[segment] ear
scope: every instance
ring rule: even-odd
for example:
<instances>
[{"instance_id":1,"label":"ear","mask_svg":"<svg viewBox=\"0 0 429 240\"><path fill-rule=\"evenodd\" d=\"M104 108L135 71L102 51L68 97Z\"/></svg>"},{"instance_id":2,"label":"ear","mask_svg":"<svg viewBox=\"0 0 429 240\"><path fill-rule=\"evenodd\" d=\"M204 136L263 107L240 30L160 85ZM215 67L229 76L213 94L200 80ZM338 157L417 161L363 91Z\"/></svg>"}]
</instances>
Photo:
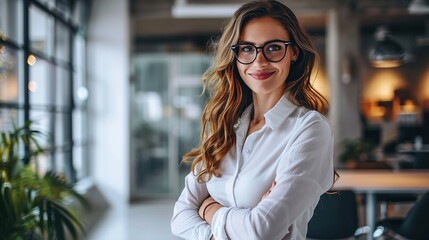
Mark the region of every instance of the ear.
<instances>
[{"instance_id":1,"label":"ear","mask_svg":"<svg viewBox=\"0 0 429 240\"><path fill-rule=\"evenodd\" d=\"M298 45L294 45L292 48L292 55L291 59L292 61L296 61L298 59L299 55L300 52L298 47L296 46Z\"/></svg>"}]
</instances>

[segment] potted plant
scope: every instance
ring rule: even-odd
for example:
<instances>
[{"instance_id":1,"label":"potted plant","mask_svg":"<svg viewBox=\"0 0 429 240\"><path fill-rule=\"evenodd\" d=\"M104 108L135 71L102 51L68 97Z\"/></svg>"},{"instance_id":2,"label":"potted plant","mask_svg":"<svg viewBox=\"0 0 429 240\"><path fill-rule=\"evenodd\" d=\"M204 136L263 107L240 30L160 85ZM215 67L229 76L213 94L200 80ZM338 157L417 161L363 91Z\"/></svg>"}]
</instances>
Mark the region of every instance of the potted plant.
<instances>
[{"instance_id":1,"label":"potted plant","mask_svg":"<svg viewBox=\"0 0 429 240\"><path fill-rule=\"evenodd\" d=\"M40 132L31 128L32 121L19 128L14 127L12 131L0 132L0 239L66 239L66 236L70 236L74 239L78 239L80 233L83 233L83 228L78 218L66 202L73 199L85 206L85 199L73 189L72 185L67 183L64 178L52 172L48 172L41 176L38 174L37 165L37 157L44 152L43 148L38 144L39 137L44 135ZM23 151L24 148L28 150ZM21 154L25 152L28 154Z\"/></svg>"},{"instance_id":2,"label":"potted plant","mask_svg":"<svg viewBox=\"0 0 429 240\"><path fill-rule=\"evenodd\" d=\"M368 161L369 157L369 154L374 150L375 146L375 145L368 141L366 141L362 139L352 139L354 140L347 139L342 142L342 151L339 156L339 158L340 162L344 164L347 168L354 168L358 162L361 162Z\"/></svg>"}]
</instances>

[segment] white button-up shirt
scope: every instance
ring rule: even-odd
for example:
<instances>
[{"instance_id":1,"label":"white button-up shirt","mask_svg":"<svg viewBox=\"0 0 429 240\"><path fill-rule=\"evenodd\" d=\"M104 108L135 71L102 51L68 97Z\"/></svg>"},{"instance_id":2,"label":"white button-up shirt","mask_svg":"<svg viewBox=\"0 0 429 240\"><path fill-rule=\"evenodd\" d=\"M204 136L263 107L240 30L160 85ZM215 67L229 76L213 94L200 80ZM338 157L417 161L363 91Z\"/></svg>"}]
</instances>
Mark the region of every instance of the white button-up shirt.
<instances>
[{"instance_id":1,"label":"white button-up shirt","mask_svg":"<svg viewBox=\"0 0 429 240\"><path fill-rule=\"evenodd\" d=\"M329 190L333 183L333 134L326 118L318 112L294 105L284 95L276 105L265 114L265 125L259 130L246 137L250 121L252 105L245 110L236 126L236 143L229 151L222 163L221 167L222 177L213 176L211 180L204 184L196 182L196 178L191 172L185 179L185 187L175 205L171 224L172 232L179 237L186 239L209 239L212 234L216 240L230 239L235 240L257 240L306 239L307 225L313 213L321 194ZM209 196L224 206L215 213L211 226L198 215L198 209L202 202ZM269 190L273 180L276 184L266 199L261 200L262 196Z\"/></svg>"}]
</instances>

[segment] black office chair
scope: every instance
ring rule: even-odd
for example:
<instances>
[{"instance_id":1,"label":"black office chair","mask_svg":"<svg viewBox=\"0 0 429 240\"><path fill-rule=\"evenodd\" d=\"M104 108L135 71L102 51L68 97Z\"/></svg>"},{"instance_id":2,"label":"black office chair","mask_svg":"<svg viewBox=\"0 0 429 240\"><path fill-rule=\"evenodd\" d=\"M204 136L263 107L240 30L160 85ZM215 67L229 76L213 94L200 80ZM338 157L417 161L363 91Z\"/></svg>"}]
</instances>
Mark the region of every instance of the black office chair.
<instances>
[{"instance_id":1,"label":"black office chair","mask_svg":"<svg viewBox=\"0 0 429 240\"><path fill-rule=\"evenodd\" d=\"M358 213L355 193L350 190L344 190L333 193L326 193L322 195L311 219L308 224L307 238L314 239L340 239L352 237L356 238L360 235L367 232L367 228L358 228Z\"/></svg>"},{"instance_id":2,"label":"black office chair","mask_svg":"<svg viewBox=\"0 0 429 240\"><path fill-rule=\"evenodd\" d=\"M429 169L429 152L417 152L414 159L413 166L414 169Z\"/></svg>"},{"instance_id":3,"label":"black office chair","mask_svg":"<svg viewBox=\"0 0 429 240\"><path fill-rule=\"evenodd\" d=\"M384 219L378 222L376 226L376 230L374 231L373 236L376 239L404 239L421 240L425 240L429 239L429 192L426 192L414 205L407 214L404 218L390 218Z\"/></svg>"}]
</instances>

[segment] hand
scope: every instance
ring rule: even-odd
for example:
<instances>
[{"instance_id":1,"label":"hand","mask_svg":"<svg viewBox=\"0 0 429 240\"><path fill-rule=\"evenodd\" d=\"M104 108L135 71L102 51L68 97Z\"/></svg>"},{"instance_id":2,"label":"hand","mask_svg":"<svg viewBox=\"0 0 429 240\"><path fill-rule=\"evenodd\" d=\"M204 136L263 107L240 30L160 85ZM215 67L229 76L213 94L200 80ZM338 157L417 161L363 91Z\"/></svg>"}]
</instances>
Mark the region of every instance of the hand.
<instances>
[{"instance_id":1,"label":"hand","mask_svg":"<svg viewBox=\"0 0 429 240\"><path fill-rule=\"evenodd\" d=\"M276 181L273 181L271 186L269 190L262 196L261 201L266 198L268 197L272 190L275 186L276 185Z\"/></svg>"}]
</instances>

